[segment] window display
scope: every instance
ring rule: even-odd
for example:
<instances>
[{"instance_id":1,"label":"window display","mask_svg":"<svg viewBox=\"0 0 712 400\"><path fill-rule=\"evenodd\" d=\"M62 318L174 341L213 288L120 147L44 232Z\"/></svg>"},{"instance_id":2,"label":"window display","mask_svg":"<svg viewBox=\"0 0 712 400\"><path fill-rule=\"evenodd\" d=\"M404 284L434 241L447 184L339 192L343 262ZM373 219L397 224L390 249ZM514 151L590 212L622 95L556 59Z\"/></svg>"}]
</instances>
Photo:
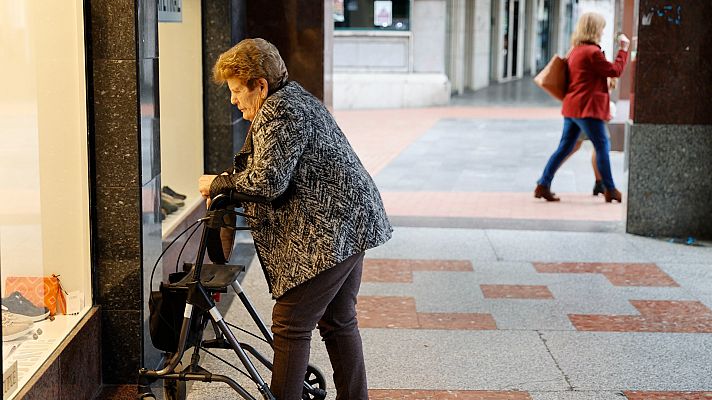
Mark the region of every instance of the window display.
<instances>
[{"instance_id":1,"label":"window display","mask_svg":"<svg viewBox=\"0 0 712 400\"><path fill-rule=\"evenodd\" d=\"M381 30L410 30L410 0L333 0L333 13L335 29L358 29Z\"/></svg>"},{"instance_id":2,"label":"window display","mask_svg":"<svg viewBox=\"0 0 712 400\"><path fill-rule=\"evenodd\" d=\"M0 64L0 140L0 182L0 285L2 324L3 399L13 399L92 306L91 292L86 97L84 27L82 2L13 1L0 3L0 46L4 59L12 61Z\"/></svg>"},{"instance_id":3,"label":"window display","mask_svg":"<svg viewBox=\"0 0 712 400\"><path fill-rule=\"evenodd\" d=\"M158 22L158 38L161 62L159 63L160 121L161 203L162 234L166 238L192 212L203 205L203 200L197 190L197 183L204 170L203 147L203 107L201 6L199 0L183 0L182 5L182 23ZM181 64L181 68L174 67Z\"/></svg>"}]
</instances>

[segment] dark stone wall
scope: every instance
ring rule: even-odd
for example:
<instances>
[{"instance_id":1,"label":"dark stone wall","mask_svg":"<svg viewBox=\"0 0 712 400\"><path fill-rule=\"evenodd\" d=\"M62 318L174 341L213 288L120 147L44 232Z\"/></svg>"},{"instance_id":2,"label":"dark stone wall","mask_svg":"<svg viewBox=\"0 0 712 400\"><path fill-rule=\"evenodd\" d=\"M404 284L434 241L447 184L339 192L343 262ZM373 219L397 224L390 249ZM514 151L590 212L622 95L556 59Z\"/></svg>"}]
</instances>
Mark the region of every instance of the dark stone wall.
<instances>
[{"instance_id":1,"label":"dark stone wall","mask_svg":"<svg viewBox=\"0 0 712 400\"><path fill-rule=\"evenodd\" d=\"M89 105L91 154L93 169L92 201L95 212L92 219L95 303L101 305L103 363L102 376L105 384L135 382L138 368L158 362L158 353L145 343L149 340L146 333L148 278L151 266L161 251L161 228L159 220L160 182L160 136L159 129L157 19L156 2L146 0L95 0L90 3L86 22L89 29L87 54L90 59L89 98L93 100Z\"/></svg>"},{"instance_id":2,"label":"dark stone wall","mask_svg":"<svg viewBox=\"0 0 712 400\"><path fill-rule=\"evenodd\" d=\"M324 65L325 55L325 4L324 0L287 0L276 2L264 0L246 0L246 37L251 38L260 37L274 44L278 49L287 66L291 80L295 80L315 96L323 101L325 97L324 79L325 75ZM330 18L328 23L333 24ZM326 53L330 55L330 49Z\"/></svg>"},{"instance_id":3,"label":"dark stone wall","mask_svg":"<svg viewBox=\"0 0 712 400\"><path fill-rule=\"evenodd\" d=\"M276 45L287 66L291 79L297 81L329 107L332 103L332 72L333 24L331 14L331 2L327 0L293 0L274 2L261 0L226 0L210 1L204 0L202 4L203 22L203 45L205 164L205 172L217 174L232 166L233 155L242 147L250 122L242 120L240 111L230 104L230 97L227 88L211 82L212 68L219 55L244 38L262 37Z\"/></svg>"},{"instance_id":4,"label":"dark stone wall","mask_svg":"<svg viewBox=\"0 0 712 400\"><path fill-rule=\"evenodd\" d=\"M655 236L712 238L712 133L712 46L708 45L712 33L712 2L641 0L638 11L638 32L639 42L635 67L635 92L632 103L634 124L628 128L629 187L627 213L627 232Z\"/></svg>"},{"instance_id":5,"label":"dark stone wall","mask_svg":"<svg viewBox=\"0 0 712 400\"><path fill-rule=\"evenodd\" d=\"M709 1L659 0L641 0L638 11L638 48L635 74L636 88L634 119L636 123L663 124L712 124L712 46L709 41L712 36L712 5Z\"/></svg>"},{"instance_id":6,"label":"dark stone wall","mask_svg":"<svg viewBox=\"0 0 712 400\"><path fill-rule=\"evenodd\" d=\"M249 125L246 121L241 120L241 112L231 104L229 91L225 85L218 85L212 82L212 68L219 55L231 47L244 37L244 0L224 0L214 1L204 0L201 6L202 15L203 49L203 65L204 143L204 156L205 174L218 174L232 166L233 156L240 148L244 142L245 134Z\"/></svg>"},{"instance_id":7,"label":"dark stone wall","mask_svg":"<svg viewBox=\"0 0 712 400\"><path fill-rule=\"evenodd\" d=\"M101 348L100 343L101 321L99 308L94 307L70 333L63 343L49 358L21 391L17 394L16 399L21 400L40 400L55 399L59 400L82 399L92 399L101 387Z\"/></svg>"}]
</instances>

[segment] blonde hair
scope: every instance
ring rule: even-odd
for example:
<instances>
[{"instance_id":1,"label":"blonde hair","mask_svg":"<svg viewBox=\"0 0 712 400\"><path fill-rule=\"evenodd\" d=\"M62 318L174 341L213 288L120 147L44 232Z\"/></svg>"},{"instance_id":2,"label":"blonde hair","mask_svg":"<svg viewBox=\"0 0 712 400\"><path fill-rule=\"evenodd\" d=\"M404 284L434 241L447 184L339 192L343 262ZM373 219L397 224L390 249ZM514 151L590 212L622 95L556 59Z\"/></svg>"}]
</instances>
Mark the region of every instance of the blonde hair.
<instances>
[{"instance_id":1,"label":"blonde hair","mask_svg":"<svg viewBox=\"0 0 712 400\"><path fill-rule=\"evenodd\" d=\"M243 81L250 90L254 88L258 79L263 77L268 83L270 90L276 89L288 80L288 72L286 66L277 49L272 43L260 38L244 39L230 49L220 55L213 68L213 79L216 83L223 84L229 79L235 77Z\"/></svg>"},{"instance_id":2,"label":"blonde hair","mask_svg":"<svg viewBox=\"0 0 712 400\"><path fill-rule=\"evenodd\" d=\"M606 22L603 16L594 12L588 12L581 15L577 23L575 30L572 35L571 40L571 46L574 47L586 43L594 43L598 44L600 42Z\"/></svg>"}]
</instances>

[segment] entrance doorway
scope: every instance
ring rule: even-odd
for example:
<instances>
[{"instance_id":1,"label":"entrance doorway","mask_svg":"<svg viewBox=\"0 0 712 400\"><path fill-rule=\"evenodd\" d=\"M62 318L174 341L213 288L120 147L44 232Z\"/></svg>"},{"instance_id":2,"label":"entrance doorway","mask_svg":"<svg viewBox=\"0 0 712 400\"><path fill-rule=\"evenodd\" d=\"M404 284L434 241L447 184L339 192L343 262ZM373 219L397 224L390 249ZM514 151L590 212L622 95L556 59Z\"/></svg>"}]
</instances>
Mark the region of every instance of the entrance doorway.
<instances>
[{"instance_id":1,"label":"entrance doorway","mask_svg":"<svg viewBox=\"0 0 712 400\"><path fill-rule=\"evenodd\" d=\"M494 27L495 31L493 43L493 53L495 64L492 69L495 81L503 82L523 77L524 57L524 33L526 9L524 0L498 0L492 3L495 7L494 14L496 19Z\"/></svg>"}]
</instances>

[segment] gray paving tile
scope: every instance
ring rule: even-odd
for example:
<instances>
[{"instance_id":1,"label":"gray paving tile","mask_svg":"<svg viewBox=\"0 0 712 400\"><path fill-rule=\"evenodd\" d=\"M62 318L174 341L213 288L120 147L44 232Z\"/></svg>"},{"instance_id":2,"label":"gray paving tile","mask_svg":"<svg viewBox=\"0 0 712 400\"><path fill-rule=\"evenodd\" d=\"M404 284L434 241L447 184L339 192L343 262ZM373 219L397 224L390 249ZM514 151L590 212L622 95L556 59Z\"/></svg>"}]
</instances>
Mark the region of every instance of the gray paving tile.
<instances>
[{"instance_id":1,"label":"gray paving tile","mask_svg":"<svg viewBox=\"0 0 712 400\"><path fill-rule=\"evenodd\" d=\"M379 348L378 354L367 353L367 366L369 373L369 388L406 388L463 390L467 389L488 390L563 390L567 387L563 377L554 364L538 336L535 332L485 331L449 331L366 329L362 332L365 348Z\"/></svg>"},{"instance_id":2,"label":"gray paving tile","mask_svg":"<svg viewBox=\"0 0 712 400\"><path fill-rule=\"evenodd\" d=\"M484 232L475 230L457 229L419 228L396 227L391 240L382 246L367 251L366 257L375 258L438 259L473 260L495 260L496 256Z\"/></svg>"},{"instance_id":3,"label":"gray paving tile","mask_svg":"<svg viewBox=\"0 0 712 400\"><path fill-rule=\"evenodd\" d=\"M573 331L574 329L567 315L566 311L561 304L551 300L537 300L507 299L505 300L487 300L487 309L492 315L496 322L498 329L505 330L558 330Z\"/></svg>"},{"instance_id":4,"label":"gray paving tile","mask_svg":"<svg viewBox=\"0 0 712 400\"><path fill-rule=\"evenodd\" d=\"M650 260L647 254L633 245L630 241L626 240L627 235L615 233L559 232L487 230L487 236L490 240L498 256L498 260L507 261L573 262L645 262Z\"/></svg>"},{"instance_id":5,"label":"gray paving tile","mask_svg":"<svg viewBox=\"0 0 712 400\"><path fill-rule=\"evenodd\" d=\"M685 264L657 263L658 266L675 280L679 285L693 293L700 294L708 294L712 295L712 264Z\"/></svg>"},{"instance_id":6,"label":"gray paving tile","mask_svg":"<svg viewBox=\"0 0 712 400\"><path fill-rule=\"evenodd\" d=\"M559 332L543 332L542 334L553 356L573 387L578 390L646 390L675 391L694 390L699 391L712 390L712 364L709 360L712 356L712 334L621 333Z\"/></svg>"},{"instance_id":7,"label":"gray paving tile","mask_svg":"<svg viewBox=\"0 0 712 400\"><path fill-rule=\"evenodd\" d=\"M670 243L664 238L660 239L643 237L634 235L626 235L626 240L630 243L637 249L645 254L650 261L659 262L701 264L705 264L712 268L712 246L701 247L689 246L682 244Z\"/></svg>"},{"instance_id":8,"label":"gray paving tile","mask_svg":"<svg viewBox=\"0 0 712 400\"><path fill-rule=\"evenodd\" d=\"M382 191L403 191L407 190L485 192L528 192L532 190L546 163L558 144L563 120L558 118L550 120L502 120L445 118L437 122L429 131L407 147L390 163L376 175L375 180ZM552 185L557 192L590 192L594 181L590 159L592 147L587 142L582 149L561 166ZM612 170L619 188L625 189L625 175L623 169L623 154L614 152L610 154Z\"/></svg>"}]
</instances>

